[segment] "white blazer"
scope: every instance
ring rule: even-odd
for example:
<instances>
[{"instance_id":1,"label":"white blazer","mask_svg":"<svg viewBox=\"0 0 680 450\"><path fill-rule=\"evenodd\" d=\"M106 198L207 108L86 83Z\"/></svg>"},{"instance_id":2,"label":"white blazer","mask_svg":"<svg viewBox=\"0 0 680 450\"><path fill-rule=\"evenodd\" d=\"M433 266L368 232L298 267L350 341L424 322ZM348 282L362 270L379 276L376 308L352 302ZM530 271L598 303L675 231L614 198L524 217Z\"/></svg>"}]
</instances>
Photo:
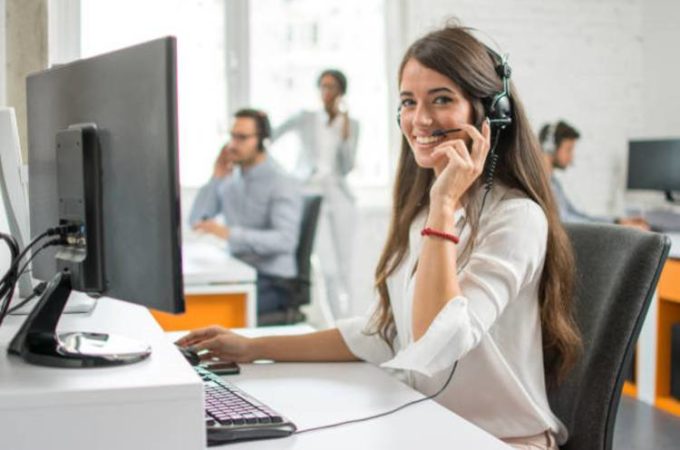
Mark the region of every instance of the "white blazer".
<instances>
[{"instance_id":1,"label":"white blazer","mask_svg":"<svg viewBox=\"0 0 680 450\"><path fill-rule=\"evenodd\" d=\"M336 144L328 148L329 141L324 138L324 130L321 125L328 121L327 113L323 111L302 111L288 119L282 124L274 129L271 140L275 141L290 131L297 133L301 141L301 147L294 173L306 181L314 176L323 160L331 160L331 176L348 198L353 199L352 194L344 178L354 168L358 143L359 129L359 122L350 118L348 139L343 141L338 136ZM335 132L339 135L341 116L337 115L331 125Z\"/></svg>"}]
</instances>

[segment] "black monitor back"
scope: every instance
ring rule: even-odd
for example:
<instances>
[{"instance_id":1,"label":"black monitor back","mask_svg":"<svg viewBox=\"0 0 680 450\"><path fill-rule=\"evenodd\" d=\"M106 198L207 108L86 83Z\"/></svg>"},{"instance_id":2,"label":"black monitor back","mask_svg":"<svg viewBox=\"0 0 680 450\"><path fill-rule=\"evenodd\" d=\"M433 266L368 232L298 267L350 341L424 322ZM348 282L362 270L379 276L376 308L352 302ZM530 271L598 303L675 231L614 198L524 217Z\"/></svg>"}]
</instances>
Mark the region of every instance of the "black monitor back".
<instances>
[{"instance_id":1,"label":"black monitor back","mask_svg":"<svg viewBox=\"0 0 680 450\"><path fill-rule=\"evenodd\" d=\"M627 187L631 189L644 189L666 191L680 191L680 139L663 139L661 140L637 140L629 142L629 153Z\"/></svg>"},{"instance_id":2,"label":"black monitor back","mask_svg":"<svg viewBox=\"0 0 680 450\"><path fill-rule=\"evenodd\" d=\"M176 40L168 37L117 51L78 61L30 75L27 79L29 166L29 200L31 236L35 236L58 223L57 168L55 142L57 133L75 124L92 123L97 126L101 156L104 289L101 294L171 312L184 311L183 287L181 268L181 234L178 162L176 82ZM34 260L33 275L39 279L50 279L56 272L55 249L48 249Z\"/></svg>"}]
</instances>

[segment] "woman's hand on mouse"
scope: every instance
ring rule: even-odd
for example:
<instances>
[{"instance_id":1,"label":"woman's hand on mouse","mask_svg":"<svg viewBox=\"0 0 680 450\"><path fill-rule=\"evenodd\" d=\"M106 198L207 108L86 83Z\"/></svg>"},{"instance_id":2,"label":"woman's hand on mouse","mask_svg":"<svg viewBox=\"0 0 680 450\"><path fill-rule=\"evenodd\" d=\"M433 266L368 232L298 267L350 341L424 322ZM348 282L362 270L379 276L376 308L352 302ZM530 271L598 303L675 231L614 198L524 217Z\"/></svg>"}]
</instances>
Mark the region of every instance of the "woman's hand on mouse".
<instances>
[{"instance_id":1,"label":"woman's hand on mouse","mask_svg":"<svg viewBox=\"0 0 680 450\"><path fill-rule=\"evenodd\" d=\"M252 339L237 334L229 330L219 326L212 326L210 327L194 330L187 335L177 341L177 345L184 347L191 347L201 355L202 359L206 359L217 358L224 361L247 362L254 360L252 349Z\"/></svg>"}]
</instances>

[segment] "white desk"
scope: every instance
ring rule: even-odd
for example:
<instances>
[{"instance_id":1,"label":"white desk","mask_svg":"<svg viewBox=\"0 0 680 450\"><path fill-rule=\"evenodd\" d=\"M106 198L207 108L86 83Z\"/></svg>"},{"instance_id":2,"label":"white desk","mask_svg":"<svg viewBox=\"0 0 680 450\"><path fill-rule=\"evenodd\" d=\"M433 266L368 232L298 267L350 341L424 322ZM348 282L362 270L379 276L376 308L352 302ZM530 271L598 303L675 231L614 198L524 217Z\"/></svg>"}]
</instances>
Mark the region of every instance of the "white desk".
<instances>
[{"instance_id":1,"label":"white desk","mask_svg":"<svg viewBox=\"0 0 680 450\"><path fill-rule=\"evenodd\" d=\"M243 262L230 256L224 247L210 241L193 240L183 244L182 251L183 276L185 285L192 288L196 286L207 285L226 285L251 284L255 283L257 278L255 269Z\"/></svg>"},{"instance_id":2,"label":"white desk","mask_svg":"<svg viewBox=\"0 0 680 450\"><path fill-rule=\"evenodd\" d=\"M360 362L342 363L285 363L241 364L242 373L237 376L229 376L225 378L296 423L299 430L368 416L384 412L424 396L371 364ZM361 423L345 425L335 428L310 432L279 439L244 442L217 447L231 450L262 449L328 450L333 449L411 450L420 448L433 449L510 449L507 445L433 401L428 401L405 408L393 414ZM271 331L266 328L251 330L234 330L249 336L273 334L290 334L288 327L275 327ZM168 333L168 339L173 342L183 333Z\"/></svg>"},{"instance_id":3,"label":"white desk","mask_svg":"<svg viewBox=\"0 0 680 450\"><path fill-rule=\"evenodd\" d=\"M205 448L202 383L155 323L146 309L110 299L100 299L92 316L70 315L61 319L60 330L83 330L115 332L147 341L153 346L153 354L148 360L133 365L100 369L60 369L32 366L6 353L7 345L24 317L8 317L0 330L0 448L11 450L104 450L135 449L190 450ZM243 365L243 374L232 379L242 388L294 420L300 429L381 412L422 396L379 369L366 363L311 363L277 364ZM422 447L437 449L508 449L503 443L432 401L407 408L393 415L367 422L273 440L247 442L222 446L226 449L412 449Z\"/></svg>"},{"instance_id":4,"label":"white desk","mask_svg":"<svg viewBox=\"0 0 680 450\"><path fill-rule=\"evenodd\" d=\"M228 378L246 391L288 417L301 429L359 418L387 411L423 396L371 364L357 362L351 363L280 363L265 365L242 365L242 375ZM433 401L427 401L407 408L388 416L360 423L306 433L276 440L247 442L221 447L237 450L244 449L372 449L409 450L421 448L434 449L509 449L505 444Z\"/></svg>"},{"instance_id":5,"label":"white desk","mask_svg":"<svg viewBox=\"0 0 680 450\"><path fill-rule=\"evenodd\" d=\"M16 356L7 354L7 345L26 316L8 316L0 329L0 448L4 450L33 450L44 449L67 450L132 450L136 449L195 450L204 448L205 434L203 419L203 386L193 370L167 339L146 308L102 297L98 302L91 316L80 314L62 316L58 331L78 330L116 333L144 341L152 346L153 352L149 359L136 364L111 368L79 369L53 368L29 365Z\"/></svg>"}]
</instances>

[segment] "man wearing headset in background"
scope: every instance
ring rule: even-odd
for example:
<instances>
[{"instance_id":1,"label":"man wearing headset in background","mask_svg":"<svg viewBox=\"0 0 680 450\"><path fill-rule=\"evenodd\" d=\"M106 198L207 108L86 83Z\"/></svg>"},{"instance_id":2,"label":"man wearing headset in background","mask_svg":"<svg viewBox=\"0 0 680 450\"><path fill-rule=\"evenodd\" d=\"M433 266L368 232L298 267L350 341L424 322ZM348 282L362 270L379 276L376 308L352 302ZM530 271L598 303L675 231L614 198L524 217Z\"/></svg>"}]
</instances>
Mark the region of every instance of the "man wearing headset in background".
<instances>
[{"instance_id":1,"label":"man wearing headset in background","mask_svg":"<svg viewBox=\"0 0 680 450\"><path fill-rule=\"evenodd\" d=\"M295 254L297 248L302 212L302 190L297 181L285 174L283 170L266 152L266 144L271 134L269 119L265 113L252 109L242 109L236 113L229 142L222 148L214 165L213 174L209 182L200 189L192 208L189 220L194 230L209 233L227 241L232 255L255 267L258 273L257 292L258 315L279 310L284 310L288 302L287 293L277 281L281 279L296 277L297 273ZM211 219L221 213L225 221L225 225Z\"/></svg>"},{"instance_id":2,"label":"man wearing headset in background","mask_svg":"<svg viewBox=\"0 0 680 450\"><path fill-rule=\"evenodd\" d=\"M581 135L575 128L563 121L544 125L539 132L539 139L544 152L547 170L550 177L551 187L559 208L561 220L565 222L589 222L614 223L649 231L650 225L640 217L629 217L617 218L601 217L589 215L577 209L567 197L561 184L554 175L554 169L564 170L570 166L573 160L573 154L576 142Z\"/></svg>"}]
</instances>

